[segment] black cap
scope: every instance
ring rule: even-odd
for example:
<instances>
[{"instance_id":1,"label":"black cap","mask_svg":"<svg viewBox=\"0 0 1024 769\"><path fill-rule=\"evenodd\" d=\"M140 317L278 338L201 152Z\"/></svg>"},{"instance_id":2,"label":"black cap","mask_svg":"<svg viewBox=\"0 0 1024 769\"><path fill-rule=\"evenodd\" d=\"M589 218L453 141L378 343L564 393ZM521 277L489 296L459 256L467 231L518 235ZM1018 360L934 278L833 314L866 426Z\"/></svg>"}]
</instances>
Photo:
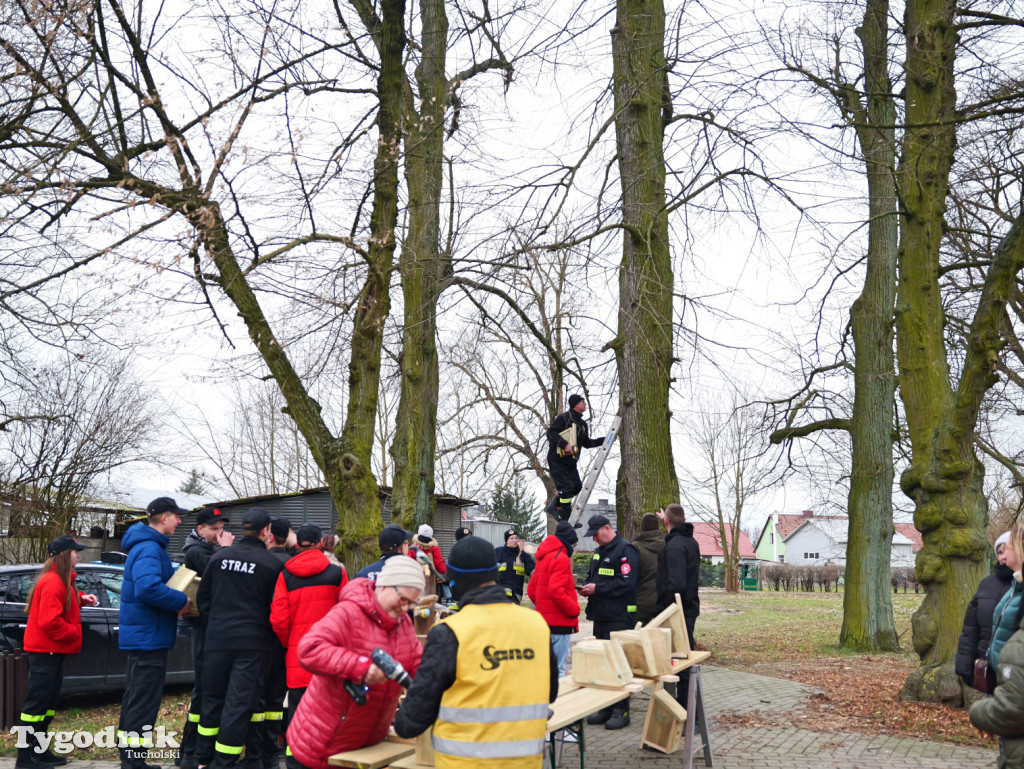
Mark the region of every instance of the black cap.
<instances>
[{"instance_id":1,"label":"black cap","mask_svg":"<svg viewBox=\"0 0 1024 769\"><path fill-rule=\"evenodd\" d=\"M223 521L226 525L229 521L228 517L222 513L220 509L212 507L207 507L200 510L197 514L197 525L203 525L212 523L218 521Z\"/></svg>"},{"instance_id":2,"label":"black cap","mask_svg":"<svg viewBox=\"0 0 1024 769\"><path fill-rule=\"evenodd\" d=\"M608 518L602 515L593 515L588 521L588 528L585 534L588 537L593 537L598 530L611 524Z\"/></svg>"},{"instance_id":3,"label":"black cap","mask_svg":"<svg viewBox=\"0 0 1024 769\"><path fill-rule=\"evenodd\" d=\"M159 497L150 502L147 507L147 516L151 517L165 513L172 512L180 515L189 512L178 506L175 500L169 497Z\"/></svg>"},{"instance_id":4,"label":"black cap","mask_svg":"<svg viewBox=\"0 0 1024 769\"><path fill-rule=\"evenodd\" d=\"M510 528L503 533L505 543L507 544L508 540L511 536L518 536L517 532L514 528Z\"/></svg>"},{"instance_id":5,"label":"black cap","mask_svg":"<svg viewBox=\"0 0 1024 769\"><path fill-rule=\"evenodd\" d=\"M299 527L296 533L297 540L297 544L301 546L312 545L318 544L323 538L322 530L316 524L310 523L305 523Z\"/></svg>"},{"instance_id":6,"label":"black cap","mask_svg":"<svg viewBox=\"0 0 1024 769\"><path fill-rule=\"evenodd\" d=\"M569 408L574 409L580 402L584 401L584 398L578 394L574 394L569 397L568 402Z\"/></svg>"},{"instance_id":7,"label":"black cap","mask_svg":"<svg viewBox=\"0 0 1024 769\"><path fill-rule=\"evenodd\" d=\"M289 519L280 518L271 520L271 533L277 538L282 539L287 537L291 529L291 525Z\"/></svg>"},{"instance_id":8,"label":"black cap","mask_svg":"<svg viewBox=\"0 0 1024 769\"><path fill-rule=\"evenodd\" d=\"M404 542L408 541L414 535L397 524L391 524L384 528L378 536L379 549L384 553L393 552L398 550Z\"/></svg>"},{"instance_id":9,"label":"black cap","mask_svg":"<svg viewBox=\"0 0 1024 769\"><path fill-rule=\"evenodd\" d=\"M554 535L564 543L571 547L578 543L578 536L574 528L570 523L564 521L557 524Z\"/></svg>"},{"instance_id":10,"label":"black cap","mask_svg":"<svg viewBox=\"0 0 1024 769\"><path fill-rule=\"evenodd\" d=\"M81 551L86 549L86 546L79 543L71 535L64 535L56 538L48 544L47 551L50 556L55 556L67 550L74 550Z\"/></svg>"},{"instance_id":11,"label":"black cap","mask_svg":"<svg viewBox=\"0 0 1024 769\"><path fill-rule=\"evenodd\" d=\"M271 520L267 511L259 507L252 507L245 514L242 522L244 527L261 531L271 524Z\"/></svg>"},{"instance_id":12,"label":"black cap","mask_svg":"<svg viewBox=\"0 0 1024 769\"><path fill-rule=\"evenodd\" d=\"M465 527L460 527L455 531L455 536L456 542L468 536L472 536L472 531Z\"/></svg>"}]
</instances>

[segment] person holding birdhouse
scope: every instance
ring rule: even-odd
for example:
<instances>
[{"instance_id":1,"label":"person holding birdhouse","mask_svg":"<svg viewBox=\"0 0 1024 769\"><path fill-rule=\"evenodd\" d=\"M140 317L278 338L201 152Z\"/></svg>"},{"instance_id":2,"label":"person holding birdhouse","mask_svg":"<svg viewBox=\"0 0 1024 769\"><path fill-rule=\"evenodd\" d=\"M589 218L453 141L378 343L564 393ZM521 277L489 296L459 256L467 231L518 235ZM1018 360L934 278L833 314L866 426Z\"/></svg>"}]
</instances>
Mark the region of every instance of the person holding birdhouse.
<instances>
[{"instance_id":1,"label":"person holding birdhouse","mask_svg":"<svg viewBox=\"0 0 1024 769\"><path fill-rule=\"evenodd\" d=\"M582 396L573 393L568 400L569 409L555 417L548 430L549 450L547 457L549 471L557 492L545 510L559 521L568 520L572 509L573 498L583 489L577 465L581 449L600 447L606 438L590 438L588 422L582 417L588 405Z\"/></svg>"}]
</instances>

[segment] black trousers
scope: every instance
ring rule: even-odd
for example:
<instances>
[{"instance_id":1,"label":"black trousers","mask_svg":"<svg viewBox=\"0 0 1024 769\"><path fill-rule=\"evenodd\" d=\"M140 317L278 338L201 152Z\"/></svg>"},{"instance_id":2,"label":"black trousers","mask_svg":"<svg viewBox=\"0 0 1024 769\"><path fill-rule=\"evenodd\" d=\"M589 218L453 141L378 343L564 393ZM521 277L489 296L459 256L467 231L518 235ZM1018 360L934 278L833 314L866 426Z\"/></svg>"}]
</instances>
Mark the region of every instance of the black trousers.
<instances>
[{"instance_id":1,"label":"black trousers","mask_svg":"<svg viewBox=\"0 0 1024 769\"><path fill-rule=\"evenodd\" d=\"M579 475L577 460L567 457L565 458L549 458L549 470L557 491L555 499L555 516L560 520L567 520L571 512L573 499L582 489L582 482Z\"/></svg>"},{"instance_id":2,"label":"black trousers","mask_svg":"<svg viewBox=\"0 0 1024 769\"><path fill-rule=\"evenodd\" d=\"M203 671L205 636L205 627L195 623L192 627L191 644L191 653L195 675L192 695L186 722L184 726L179 752L181 759L187 761L190 765L197 761L198 749L198 730L203 704Z\"/></svg>"},{"instance_id":3,"label":"black trousers","mask_svg":"<svg viewBox=\"0 0 1024 769\"><path fill-rule=\"evenodd\" d=\"M54 716L61 690L63 675L63 667L67 654L28 652L28 690L22 705L17 725L29 727L31 734L26 731L25 738L29 745L25 748L19 748L19 757L43 753L41 745L34 738L34 733L46 733Z\"/></svg>"},{"instance_id":4,"label":"black trousers","mask_svg":"<svg viewBox=\"0 0 1024 769\"><path fill-rule=\"evenodd\" d=\"M265 650L240 650L214 651L206 650L204 664L203 710L200 717L198 762L214 769L225 769L236 764L244 751L248 765L262 764L265 749L263 722L267 671L272 652Z\"/></svg>"},{"instance_id":5,"label":"black trousers","mask_svg":"<svg viewBox=\"0 0 1024 769\"><path fill-rule=\"evenodd\" d=\"M284 699L288 691L287 684L286 651L282 648L273 652L268 672L265 700L263 735L265 742L263 753L265 769L275 769L278 764L280 751L279 740L285 729Z\"/></svg>"},{"instance_id":6,"label":"black trousers","mask_svg":"<svg viewBox=\"0 0 1024 769\"><path fill-rule=\"evenodd\" d=\"M609 640L611 632L615 631L632 629L635 625L635 621L627 619L628 620L618 620L607 622L593 621L593 633L596 638L602 640ZM629 715L630 697L612 705L606 708L602 709L601 713Z\"/></svg>"},{"instance_id":7,"label":"black trousers","mask_svg":"<svg viewBox=\"0 0 1024 769\"><path fill-rule=\"evenodd\" d=\"M126 688L122 698L118 734L123 769L140 769L145 766L148 751L144 744L151 736L151 731L156 724L165 682L168 650L128 651Z\"/></svg>"},{"instance_id":8,"label":"black trousers","mask_svg":"<svg viewBox=\"0 0 1024 769\"><path fill-rule=\"evenodd\" d=\"M690 669L688 668L680 673L680 679L677 685L676 692L676 700L686 708L687 706L687 699L690 676ZM694 628L697 617L684 614L684 621L688 636L689 644L692 651L695 647Z\"/></svg>"}]
</instances>

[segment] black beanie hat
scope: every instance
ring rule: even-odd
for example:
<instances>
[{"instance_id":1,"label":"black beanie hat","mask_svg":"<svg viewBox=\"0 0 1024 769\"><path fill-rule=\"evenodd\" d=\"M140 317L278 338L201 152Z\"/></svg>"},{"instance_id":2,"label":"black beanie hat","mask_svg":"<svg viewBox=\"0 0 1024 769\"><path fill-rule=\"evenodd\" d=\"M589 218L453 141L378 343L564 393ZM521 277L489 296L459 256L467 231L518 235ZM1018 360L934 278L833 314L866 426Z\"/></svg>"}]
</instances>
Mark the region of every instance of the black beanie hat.
<instances>
[{"instance_id":1,"label":"black beanie hat","mask_svg":"<svg viewBox=\"0 0 1024 769\"><path fill-rule=\"evenodd\" d=\"M459 602L465 593L483 583L497 580L498 573L494 546L482 537L468 536L456 542L450 553L448 561L448 579L455 598Z\"/></svg>"},{"instance_id":2,"label":"black beanie hat","mask_svg":"<svg viewBox=\"0 0 1024 769\"><path fill-rule=\"evenodd\" d=\"M578 394L572 394L568 400L568 404L570 409L574 409L576 405L577 405L585 399Z\"/></svg>"},{"instance_id":3,"label":"black beanie hat","mask_svg":"<svg viewBox=\"0 0 1024 769\"><path fill-rule=\"evenodd\" d=\"M504 542L507 544L509 538L514 535L518 536L517 532L514 528L510 528L504 532L503 537L504 535Z\"/></svg>"},{"instance_id":4,"label":"black beanie hat","mask_svg":"<svg viewBox=\"0 0 1024 769\"><path fill-rule=\"evenodd\" d=\"M563 521L558 524L555 531L555 536L561 541L569 547L575 546L578 542L578 535L572 525L568 521Z\"/></svg>"}]
</instances>

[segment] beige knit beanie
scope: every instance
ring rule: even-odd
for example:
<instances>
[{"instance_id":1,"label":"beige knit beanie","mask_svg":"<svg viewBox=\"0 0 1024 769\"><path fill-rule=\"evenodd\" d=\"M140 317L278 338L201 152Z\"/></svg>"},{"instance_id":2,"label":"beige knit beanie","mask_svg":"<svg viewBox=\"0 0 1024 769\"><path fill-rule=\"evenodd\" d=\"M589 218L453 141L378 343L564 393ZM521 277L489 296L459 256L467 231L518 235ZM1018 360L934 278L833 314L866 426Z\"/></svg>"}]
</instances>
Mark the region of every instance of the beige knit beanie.
<instances>
[{"instance_id":1,"label":"beige knit beanie","mask_svg":"<svg viewBox=\"0 0 1024 769\"><path fill-rule=\"evenodd\" d=\"M422 566L415 560L403 555L396 555L386 559L376 581L376 586L412 587L421 591L425 589L425 578Z\"/></svg>"}]
</instances>

